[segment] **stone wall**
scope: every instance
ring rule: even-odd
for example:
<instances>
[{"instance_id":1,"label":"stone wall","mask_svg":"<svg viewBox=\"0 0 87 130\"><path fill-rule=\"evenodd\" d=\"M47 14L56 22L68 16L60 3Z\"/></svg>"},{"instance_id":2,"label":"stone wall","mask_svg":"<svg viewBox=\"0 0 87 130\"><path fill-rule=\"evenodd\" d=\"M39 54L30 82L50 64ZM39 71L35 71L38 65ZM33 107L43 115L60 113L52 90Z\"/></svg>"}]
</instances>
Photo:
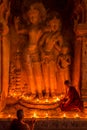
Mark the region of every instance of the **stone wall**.
<instances>
[{"instance_id":1,"label":"stone wall","mask_svg":"<svg viewBox=\"0 0 87 130\"><path fill-rule=\"evenodd\" d=\"M77 37L79 37L81 41L82 45L82 49L81 60L81 92L83 100L87 100L87 24L80 24L78 27L78 33Z\"/></svg>"}]
</instances>

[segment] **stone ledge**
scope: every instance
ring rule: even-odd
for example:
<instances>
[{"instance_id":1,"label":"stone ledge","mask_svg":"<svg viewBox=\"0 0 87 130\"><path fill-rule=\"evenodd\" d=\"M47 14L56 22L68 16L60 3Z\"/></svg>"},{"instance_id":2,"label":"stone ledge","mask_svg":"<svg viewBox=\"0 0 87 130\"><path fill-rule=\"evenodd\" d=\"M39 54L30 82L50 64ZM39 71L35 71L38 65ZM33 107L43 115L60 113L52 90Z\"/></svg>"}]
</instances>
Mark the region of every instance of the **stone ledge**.
<instances>
[{"instance_id":1,"label":"stone ledge","mask_svg":"<svg viewBox=\"0 0 87 130\"><path fill-rule=\"evenodd\" d=\"M37 119L34 130L87 130L87 119L83 119L77 118L75 119L71 118L73 119L69 118L70 119L66 118L59 118L57 119ZM0 119L0 130L9 130L9 126L11 122L12 119L6 119L8 120L4 119L5 120ZM25 122L27 122L29 125L29 120L31 119L26 119Z\"/></svg>"}]
</instances>

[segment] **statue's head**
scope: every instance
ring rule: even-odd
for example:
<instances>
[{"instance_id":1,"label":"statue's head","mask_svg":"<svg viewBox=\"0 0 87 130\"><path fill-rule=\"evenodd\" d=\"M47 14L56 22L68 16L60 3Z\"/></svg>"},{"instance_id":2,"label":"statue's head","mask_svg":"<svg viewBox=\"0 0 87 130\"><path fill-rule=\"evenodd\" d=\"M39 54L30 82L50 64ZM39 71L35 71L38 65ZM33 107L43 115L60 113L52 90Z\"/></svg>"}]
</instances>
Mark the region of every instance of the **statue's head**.
<instances>
[{"instance_id":1,"label":"statue's head","mask_svg":"<svg viewBox=\"0 0 87 130\"><path fill-rule=\"evenodd\" d=\"M27 13L29 19L32 24L36 24L40 23L45 20L46 16L46 10L43 4L38 2L31 4L29 9Z\"/></svg>"},{"instance_id":2,"label":"statue's head","mask_svg":"<svg viewBox=\"0 0 87 130\"><path fill-rule=\"evenodd\" d=\"M70 53L70 51L69 47L65 46L63 46L61 51L63 52L61 53L65 55Z\"/></svg>"},{"instance_id":3,"label":"statue's head","mask_svg":"<svg viewBox=\"0 0 87 130\"><path fill-rule=\"evenodd\" d=\"M61 29L61 25L62 25L61 21L60 14L54 11L50 13L48 13L47 20L47 24L51 30L52 31L57 32L55 31L60 31Z\"/></svg>"}]
</instances>

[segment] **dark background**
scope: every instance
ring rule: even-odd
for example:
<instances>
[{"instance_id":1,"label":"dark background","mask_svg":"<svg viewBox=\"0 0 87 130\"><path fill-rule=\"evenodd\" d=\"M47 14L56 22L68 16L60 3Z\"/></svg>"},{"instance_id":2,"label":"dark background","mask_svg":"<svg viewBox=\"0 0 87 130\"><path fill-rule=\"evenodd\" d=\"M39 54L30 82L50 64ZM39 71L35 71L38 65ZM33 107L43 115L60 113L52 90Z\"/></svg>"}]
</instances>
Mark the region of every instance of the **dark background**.
<instances>
[{"instance_id":1,"label":"dark background","mask_svg":"<svg viewBox=\"0 0 87 130\"><path fill-rule=\"evenodd\" d=\"M42 2L48 11L49 10L55 10L59 12L62 16L62 18L66 21L70 21L70 18L72 14L74 4L74 0L11 0L11 11L13 15L19 15L24 11L25 11L29 8L29 4L31 4L33 2Z\"/></svg>"},{"instance_id":2,"label":"dark background","mask_svg":"<svg viewBox=\"0 0 87 130\"><path fill-rule=\"evenodd\" d=\"M60 14L62 18L62 23L63 27L64 35L66 38L68 37L72 38L70 37L74 36L73 33L73 21L71 19L74 6L74 1L76 0L10 0L11 2L11 10L12 20L14 16L19 16L23 13L24 13L29 9L29 5L33 3L34 2L42 2L47 10L56 11L58 11ZM70 33L71 31L71 35ZM71 40L72 42L72 39Z\"/></svg>"}]
</instances>

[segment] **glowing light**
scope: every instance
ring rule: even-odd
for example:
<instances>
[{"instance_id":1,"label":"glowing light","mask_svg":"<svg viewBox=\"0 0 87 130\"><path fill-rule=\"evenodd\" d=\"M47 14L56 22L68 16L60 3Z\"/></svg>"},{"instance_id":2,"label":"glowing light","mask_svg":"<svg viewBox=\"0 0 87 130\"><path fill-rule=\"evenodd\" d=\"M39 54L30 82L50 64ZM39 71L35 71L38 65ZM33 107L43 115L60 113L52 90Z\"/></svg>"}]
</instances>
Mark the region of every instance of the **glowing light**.
<instances>
[{"instance_id":1,"label":"glowing light","mask_svg":"<svg viewBox=\"0 0 87 130\"><path fill-rule=\"evenodd\" d=\"M13 93L14 98L16 95L16 93Z\"/></svg>"},{"instance_id":2,"label":"glowing light","mask_svg":"<svg viewBox=\"0 0 87 130\"><path fill-rule=\"evenodd\" d=\"M8 118L11 118L11 115L9 113Z\"/></svg>"},{"instance_id":3,"label":"glowing light","mask_svg":"<svg viewBox=\"0 0 87 130\"><path fill-rule=\"evenodd\" d=\"M28 100L29 98L27 95L26 99Z\"/></svg>"},{"instance_id":4,"label":"glowing light","mask_svg":"<svg viewBox=\"0 0 87 130\"><path fill-rule=\"evenodd\" d=\"M47 112L45 117L48 118L48 114Z\"/></svg>"},{"instance_id":5,"label":"glowing light","mask_svg":"<svg viewBox=\"0 0 87 130\"><path fill-rule=\"evenodd\" d=\"M60 100L57 96L56 101L60 101Z\"/></svg>"},{"instance_id":6,"label":"glowing light","mask_svg":"<svg viewBox=\"0 0 87 130\"><path fill-rule=\"evenodd\" d=\"M37 118L37 115L34 111L33 117L36 118Z\"/></svg>"},{"instance_id":7,"label":"glowing light","mask_svg":"<svg viewBox=\"0 0 87 130\"><path fill-rule=\"evenodd\" d=\"M39 102L39 99L37 99L37 102Z\"/></svg>"},{"instance_id":8,"label":"glowing light","mask_svg":"<svg viewBox=\"0 0 87 130\"><path fill-rule=\"evenodd\" d=\"M47 103L50 101L47 99L44 101Z\"/></svg>"},{"instance_id":9,"label":"glowing light","mask_svg":"<svg viewBox=\"0 0 87 130\"><path fill-rule=\"evenodd\" d=\"M65 97L64 96L62 93L60 97L61 99Z\"/></svg>"},{"instance_id":10,"label":"glowing light","mask_svg":"<svg viewBox=\"0 0 87 130\"><path fill-rule=\"evenodd\" d=\"M64 112L63 117L66 118L66 114Z\"/></svg>"},{"instance_id":11,"label":"glowing light","mask_svg":"<svg viewBox=\"0 0 87 130\"><path fill-rule=\"evenodd\" d=\"M77 114L76 113L75 118L79 118L79 115Z\"/></svg>"}]
</instances>

